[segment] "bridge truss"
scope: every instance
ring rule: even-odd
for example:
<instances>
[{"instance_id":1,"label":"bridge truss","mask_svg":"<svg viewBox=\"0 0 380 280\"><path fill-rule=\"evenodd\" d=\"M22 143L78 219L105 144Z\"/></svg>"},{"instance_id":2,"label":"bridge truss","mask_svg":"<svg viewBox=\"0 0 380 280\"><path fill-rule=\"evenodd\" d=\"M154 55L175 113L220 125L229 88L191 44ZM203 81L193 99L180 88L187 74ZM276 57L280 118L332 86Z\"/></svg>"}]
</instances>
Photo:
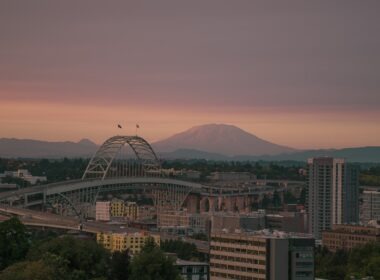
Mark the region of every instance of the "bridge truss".
<instances>
[{"instance_id":1,"label":"bridge truss","mask_svg":"<svg viewBox=\"0 0 380 280\"><path fill-rule=\"evenodd\" d=\"M150 145L146 140L138 136L114 136L105 141L91 159L81 179L96 178L103 180L107 177L122 177L159 176L161 175L161 165L159 159ZM121 158L117 159L117 155L121 153L122 149L127 145L132 149L137 159L137 163L130 158Z\"/></svg>"},{"instance_id":2,"label":"bridge truss","mask_svg":"<svg viewBox=\"0 0 380 280\"><path fill-rule=\"evenodd\" d=\"M144 139L138 136L114 136L105 141L100 147L91 159L82 177L82 180L70 182L62 182L49 185L30 188L11 194L5 199L6 203L15 204L23 207L27 207L40 204L52 206L58 212L64 215L75 215L88 216L88 212L95 212L95 203L100 193L135 189L139 189L150 192L153 197L153 201L159 212L164 209L175 210L180 210L184 202L191 191L195 189L200 189L201 185L162 177L160 162L151 145ZM121 153L125 147L130 147L136 158L127 157ZM0 193L0 202L3 201Z\"/></svg>"}]
</instances>

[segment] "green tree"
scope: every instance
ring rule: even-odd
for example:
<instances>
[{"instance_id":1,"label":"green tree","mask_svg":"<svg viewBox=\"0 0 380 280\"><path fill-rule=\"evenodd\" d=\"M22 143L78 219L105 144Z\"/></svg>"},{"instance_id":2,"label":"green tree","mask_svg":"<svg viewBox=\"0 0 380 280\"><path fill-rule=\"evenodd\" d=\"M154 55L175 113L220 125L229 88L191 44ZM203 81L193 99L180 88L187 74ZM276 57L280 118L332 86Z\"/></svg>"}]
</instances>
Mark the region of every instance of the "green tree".
<instances>
[{"instance_id":1,"label":"green tree","mask_svg":"<svg viewBox=\"0 0 380 280\"><path fill-rule=\"evenodd\" d=\"M177 254L177 255L180 259L187 260L199 260L199 254L195 245L191 243L186 242L179 240L169 240L161 242L160 246L163 251Z\"/></svg>"},{"instance_id":2,"label":"green tree","mask_svg":"<svg viewBox=\"0 0 380 280\"><path fill-rule=\"evenodd\" d=\"M8 220L0 223L0 270L17 261L22 260L25 256L29 248L29 243L28 238L25 227L17 218L12 218Z\"/></svg>"},{"instance_id":3,"label":"green tree","mask_svg":"<svg viewBox=\"0 0 380 280\"><path fill-rule=\"evenodd\" d=\"M0 280L59 280L55 276L53 268L50 267L41 260L36 261L25 261L14 264L10 266L1 272L0 273Z\"/></svg>"},{"instance_id":4,"label":"green tree","mask_svg":"<svg viewBox=\"0 0 380 280\"><path fill-rule=\"evenodd\" d=\"M32 261L40 260L46 258L46 253L56 256L67 264L68 272L69 270L71 279L91 279L104 276L108 270L109 260L109 252L92 240L80 240L67 236L65 237L53 239L37 246L31 249L28 254L28 259Z\"/></svg>"},{"instance_id":5,"label":"green tree","mask_svg":"<svg viewBox=\"0 0 380 280\"><path fill-rule=\"evenodd\" d=\"M179 273L177 269L173 264L174 260L169 257L164 255L160 248L156 246L154 242L147 242L146 246L142 249L141 253L134 257L132 260L130 267L131 274L130 275L129 280L181 280Z\"/></svg>"},{"instance_id":6,"label":"green tree","mask_svg":"<svg viewBox=\"0 0 380 280\"><path fill-rule=\"evenodd\" d=\"M292 204L297 203L297 199L293 194L291 191L285 191L284 194L284 203L288 204Z\"/></svg>"},{"instance_id":7,"label":"green tree","mask_svg":"<svg viewBox=\"0 0 380 280\"><path fill-rule=\"evenodd\" d=\"M272 203L274 207L280 207L281 205L281 199L279 193L275 190L273 194Z\"/></svg>"},{"instance_id":8,"label":"green tree","mask_svg":"<svg viewBox=\"0 0 380 280\"><path fill-rule=\"evenodd\" d=\"M121 252L116 251L111 255L110 272L108 278L110 280L128 280L130 272L129 271L129 267L130 261L129 252L130 251L126 250Z\"/></svg>"}]
</instances>

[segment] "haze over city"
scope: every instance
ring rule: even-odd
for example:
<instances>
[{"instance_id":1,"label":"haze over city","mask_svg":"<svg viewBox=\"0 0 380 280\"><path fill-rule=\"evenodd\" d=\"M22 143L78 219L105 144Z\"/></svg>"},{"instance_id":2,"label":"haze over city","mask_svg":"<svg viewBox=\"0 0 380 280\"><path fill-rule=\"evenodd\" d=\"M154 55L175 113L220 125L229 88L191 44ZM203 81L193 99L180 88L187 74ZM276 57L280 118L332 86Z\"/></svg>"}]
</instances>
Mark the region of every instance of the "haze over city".
<instances>
[{"instance_id":1,"label":"haze over city","mask_svg":"<svg viewBox=\"0 0 380 280\"><path fill-rule=\"evenodd\" d=\"M10 137L57 141L89 138L99 144L113 134L135 134L135 123L140 124L139 134L151 141L161 140L196 125L211 123L232 124L271 142L299 149L314 148L335 148L379 145L380 96L379 91L380 72L379 1L343 1L238 1L145 1L114 1L107 6L101 1L65 1L58 3L47 1L1 1L0 6L0 137ZM117 124L122 124L124 131L117 130Z\"/></svg>"},{"instance_id":2,"label":"haze over city","mask_svg":"<svg viewBox=\"0 0 380 280\"><path fill-rule=\"evenodd\" d=\"M380 280L380 0L265 0L125 0L101 1L2 0L0 4L0 280L158 280Z\"/></svg>"}]
</instances>

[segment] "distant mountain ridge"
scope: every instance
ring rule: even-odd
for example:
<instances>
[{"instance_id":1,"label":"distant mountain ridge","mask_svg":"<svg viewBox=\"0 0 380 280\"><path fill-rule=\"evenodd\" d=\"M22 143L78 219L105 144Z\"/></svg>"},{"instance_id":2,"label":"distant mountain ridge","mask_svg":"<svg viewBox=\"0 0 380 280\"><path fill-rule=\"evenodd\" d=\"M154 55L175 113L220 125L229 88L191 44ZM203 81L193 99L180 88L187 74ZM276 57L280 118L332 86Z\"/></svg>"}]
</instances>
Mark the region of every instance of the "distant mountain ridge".
<instances>
[{"instance_id":1,"label":"distant mountain ridge","mask_svg":"<svg viewBox=\"0 0 380 280\"><path fill-rule=\"evenodd\" d=\"M83 139L78 142L65 141L63 142L52 142L36 140L26 139L4 138L0 138L0 157L15 158L21 157L24 158L50 158L73 157L89 157L93 155L96 151L98 147L95 143L88 139Z\"/></svg>"},{"instance_id":2,"label":"distant mountain ridge","mask_svg":"<svg viewBox=\"0 0 380 280\"><path fill-rule=\"evenodd\" d=\"M287 160L304 161L311 157L325 156L345 158L349 161L356 162L380 162L380 146L368 147L358 147L339 149L299 150L275 144L259 138L237 127L231 125L215 124L198 126L172 136L164 140L153 143L152 146L161 159L197 159L220 160L233 160L237 161L248 160L255 161L259 160L274 161L282 161ZM52 142L26 139L4 138L0 138L0 157L13 158L51 158L74 157L91 157L98 150L98 145L88 139L83 139L78 142L65 141L63 142Z\"/></svg>"},{"instance_id":3,"label":"distant mountain ridge","mask_svg":"<svg viewBox=\"0 0 380 280\"><path fill-rule=\"evenodd\" d=\"M273 155L285 153L295 152L296 149L272 143L262 139L235 126L223 124L205 124L207 125L195 126L185 131L174 135L164 140L159 141L152 144L153 148L159 152L172 152L181 149L189 149L203 151L210 153L215 153L228 156L247 155L253 156L266 155Z\"/></svg>"},{"instance_id":4,"label":"distant mountain ridge","mask_svg":"<svg viewBox=\"0 0 380 280\"><path fill-rule=\"evenodd\" d=\"M292 153L268 156L247 156L249 155L230 156L214 153L210 153L203 151L188 149L180 149L173 152L163 153L159 153L159 156L164 159L200 159L213 160L236 161L256 161L260 160L267 161L305 161L309 158L314 157L321 157L325 156L339 158L344 158L351 162L366 163L370 162L375 163L380 163L380 146L376 146L374 147L361 147L338 149L327 149L299 151Z\"/></svg>"}]
</instances>

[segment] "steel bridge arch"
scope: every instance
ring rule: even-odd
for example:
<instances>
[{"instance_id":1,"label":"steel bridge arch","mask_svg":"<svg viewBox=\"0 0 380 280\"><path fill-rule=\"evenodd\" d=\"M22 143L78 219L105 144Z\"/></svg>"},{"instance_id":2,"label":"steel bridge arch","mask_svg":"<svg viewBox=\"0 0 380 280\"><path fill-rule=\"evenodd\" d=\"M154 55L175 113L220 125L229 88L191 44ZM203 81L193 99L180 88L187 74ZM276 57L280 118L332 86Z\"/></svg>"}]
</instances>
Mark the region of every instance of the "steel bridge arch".
<instances>
[{"instance_id":1,"label":"steel bridge arch","mask_svg":"<svg viewBox=\"0 0 380 280\"><path fill-rule=\"evenodd\" d=\"M91 159L82 177L82 180L86 179L92 177L90 176L101 178L101 180L104 180L114 159L124 145L128 144L134 152L137 158L142 164L143 168L145 172L150 171L155 171L159 173L161 168L160 162L157 156L149 143L144 139L136 135L137 136L115 136L110 138L104 142Z\"/></svg>"}]
</instances>

